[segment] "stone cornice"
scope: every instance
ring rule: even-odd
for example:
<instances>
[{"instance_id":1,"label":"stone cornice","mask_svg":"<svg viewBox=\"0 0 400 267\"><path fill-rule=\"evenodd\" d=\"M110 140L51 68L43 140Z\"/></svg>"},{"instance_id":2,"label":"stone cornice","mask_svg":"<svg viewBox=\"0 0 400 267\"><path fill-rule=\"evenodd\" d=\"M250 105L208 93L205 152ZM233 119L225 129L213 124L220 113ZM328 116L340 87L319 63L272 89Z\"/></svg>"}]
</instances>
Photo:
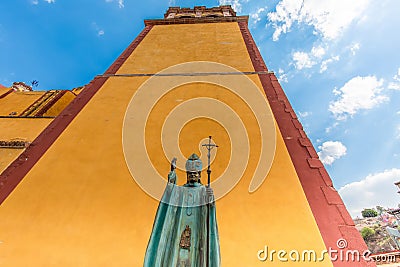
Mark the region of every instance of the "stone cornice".
<instances>
[{"instance_id":1,"label":"stone cornice","mask_svg":"<svg viewBox=\"0 0 400 267\"><path fill-rule=\"evenodd\" d=\"M248 23L249 16L239 16L235 17L213 17L191 18L181 18L165 19L161 19L145 20L144 22L146 26L162 25L179 24L193 24L208 23L212 23L233 22L243 22Z\"/></svg>"}]
</instances>

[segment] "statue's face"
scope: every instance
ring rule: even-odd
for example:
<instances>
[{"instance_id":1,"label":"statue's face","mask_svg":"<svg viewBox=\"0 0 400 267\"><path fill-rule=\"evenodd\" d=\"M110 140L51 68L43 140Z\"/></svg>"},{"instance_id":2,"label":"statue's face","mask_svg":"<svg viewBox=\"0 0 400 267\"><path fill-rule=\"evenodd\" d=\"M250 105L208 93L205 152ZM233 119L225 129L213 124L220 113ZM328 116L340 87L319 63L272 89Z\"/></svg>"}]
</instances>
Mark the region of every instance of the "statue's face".
<instances>
[{"instance_id":1,"label":"statue's face","mask_svg":"<svg viewBox=\"0 0 400 267\"><path fill-rule=\"evenodd\" d=\"M200 182L201 174L200 172L187 172L187 179L189 183Z\"/></svg>"}]
</instances>

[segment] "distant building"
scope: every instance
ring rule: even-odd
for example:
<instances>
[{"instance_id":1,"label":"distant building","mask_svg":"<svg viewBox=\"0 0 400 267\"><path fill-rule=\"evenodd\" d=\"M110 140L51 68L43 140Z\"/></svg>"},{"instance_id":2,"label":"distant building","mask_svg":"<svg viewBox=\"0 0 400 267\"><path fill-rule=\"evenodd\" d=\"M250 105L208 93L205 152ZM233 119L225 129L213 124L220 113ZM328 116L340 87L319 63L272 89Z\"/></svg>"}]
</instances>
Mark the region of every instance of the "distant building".
<instances>
[{"instance_id":1,"label":"distant building","mask_svg":"<svg viewBox=\"0 0 400 267\"><path fill-rule=\"evenodd\" d=\"M398 188L399 189L398 193L400 194L400 181L398 182L395 183L395 184Z\"/></svg>"},{"instance_id":2,"label":"distant building","mask_svg":"<svg viewBox=\"0 0 400 267\"><path fill-rule=\"evenodd\" d=\"M390 237L396 245L397 249L400 249L400 233L397 229L387 226L386 229L390 236Z\"/></svg>"},{"instance_id":3,"label":"distant building","mask_svg":"<svg viewBox=\"0 0 400 267\"><path fill-rule=\"evenodd\" d=\"M28 147L54 119L77 95L73 91L65 90L33 91L31 87L22 82L16 82L9 88L0 85L0 174L14 161L19 157L26 147ZM6 185L4 182L0 182L0 188Z\"/></svg>"},{"instance_id":4,"label":"distant building","mask_svg":"<svg viewBox=\"0 0 400 267\"><path fill-rule=\"evenodd\" d=\"M388 213L395 216L398 221L400 221L400 208L396 208L398 209L390 210L389 209ZM400 181L395 183L394 183L397 187L399 189L398 193L400 194Z\"/></svg>"}]
</instances>

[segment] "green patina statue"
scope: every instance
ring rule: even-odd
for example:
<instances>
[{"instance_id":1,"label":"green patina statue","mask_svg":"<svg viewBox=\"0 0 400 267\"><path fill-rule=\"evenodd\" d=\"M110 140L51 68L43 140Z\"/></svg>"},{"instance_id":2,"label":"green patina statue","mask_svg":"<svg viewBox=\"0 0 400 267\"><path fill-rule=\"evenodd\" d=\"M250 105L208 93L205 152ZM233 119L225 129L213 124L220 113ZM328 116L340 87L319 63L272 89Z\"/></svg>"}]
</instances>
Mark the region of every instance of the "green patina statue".
<instances>
[{"instance_id":1,"label":"green patina statue","mask_svg":"<svg viewBox=\"0 0 400 267\"><path fill-rule=\"evenodd\" d=\"M154 223L152 232L145 255L144 263L144 267L220 267L220 257L219 242L214 198L212 189L202 184L201 179L202 162L196 154L192 154L186 162L187 183L182 186L176 186L177 179L175 170L176 166L176 159L174 158L171 163L171 170L168 176L168 182L161 201L158 208Z\"/></svg>"}]
</instances>

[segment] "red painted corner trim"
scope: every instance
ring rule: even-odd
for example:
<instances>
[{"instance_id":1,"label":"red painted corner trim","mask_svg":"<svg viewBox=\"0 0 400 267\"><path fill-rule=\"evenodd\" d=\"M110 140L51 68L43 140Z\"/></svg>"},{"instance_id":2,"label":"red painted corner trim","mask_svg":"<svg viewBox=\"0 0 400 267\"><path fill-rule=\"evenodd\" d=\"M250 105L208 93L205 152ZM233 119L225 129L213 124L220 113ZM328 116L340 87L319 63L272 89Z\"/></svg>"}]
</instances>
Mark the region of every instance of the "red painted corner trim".
<instances>
[{"instance_id":1,"label":"red painted corner trim","mask_svg":"<svg viewBox=\"0 0 400 267\"><path fill-rule=\"evenodd\" d=\"M315 169L324 168L324 167L321 161L317 158L307 158L307 162L308 162L310 168Z\"/></svg>"},{"instance_id":2,"label":"red painted corner trim","mask_svg":"<svg viewBox=\"0 0 400 267\"><path fill-rule=\"evenodd\" d=\"M103 77L95 77L85 88L42 132L19 157L6 168L0 175L0 203L1 205L23 179L26 175L67 127L83 108L91 99L107 80L109 78ZM106 72L106 74L115 74L118 70L144 38L153 26L147 26L122 54L117 59Z\"/></svg>"},{"instance_id":3,"label":"red painted corner trim","mask_svg":"<svg viewBox=\"0 0 400 267\"><path fill-rule=\"evenodd\" d=\"M15 90L11 89L10 90L1 95L0 94L0 99L4 98L5 97L9 94L13 92Z\"/></svg>"},{"instance_id":4,"label":"red painted corner trim","mask_svg":"<svg viewBox=\"0 0 400 267\"><path fill-rule=\"evenodd\" d=\"M339 195L332 185L332 181L318 158L315 150L312 146L310 141L307 137L300 122L293 115L295 113L277 79L274 74L258 74L278 126L283 137L286 146L315 219L322 237L327 248L338 249L337 245L337 241L342 238L346 239L348 243L347 249L360 251L361 253L367 249L366 244L356 229ZM267 71L267 68L245 22L238 22L242 35L255 71ZM363 260L359 262L332 261L335 267L354 267L377 266L372 262L367 262Z\"/></svg>"}]
</instances>

